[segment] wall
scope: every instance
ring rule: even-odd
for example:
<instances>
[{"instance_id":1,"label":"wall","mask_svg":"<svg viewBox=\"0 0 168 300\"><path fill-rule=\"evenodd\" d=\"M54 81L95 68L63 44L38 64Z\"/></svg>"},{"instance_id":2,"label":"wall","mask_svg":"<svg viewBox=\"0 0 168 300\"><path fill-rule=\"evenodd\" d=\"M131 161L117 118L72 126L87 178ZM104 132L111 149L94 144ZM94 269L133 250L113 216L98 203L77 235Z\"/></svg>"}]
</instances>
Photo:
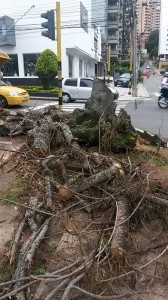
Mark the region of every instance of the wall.
<instances>
[{"instance_id":1,"label":"wall","mask_svg":"<svg viewBox=\"0 0 168 300\"><path fill-rule=\"evenodd\" d=\"M55 0L50 0L47 2L44 0L14 0L16 1L10 0L1 3L1 9L0 16L7 15L15 19L15 21L21 18L16 25L16 46L12 47L8 46L0 47L0 51L6 52L9 54L18 54L20 77L25 77L23 59L23 54L34 53L40 53L48 47L56 53L56 42L50 40L45 37L41 36L41 23L46 21L45 19L41 19L40 14L51 9L55 9ZM68 68L68 57L67 49L71 49L72 54L74 54L74 75L79 76L79 60L81 57L84 65L84 60L92 65L91 71L89 75L93 74L95 64L99 58L95 59L94 47L93 30L91 27L91 0L82 0L82 2L88 11L89 26L88 33L82 28L80 28L80 0L74 0L71 2L68 0L61 0L62 37L62 49L63 71L63 76L67 78L69 73ZM23 14L35 3L35 8L34 8L22 18ZM99 41L100 39L100 32L99 34Z\"/></svg>"}]
</instances>

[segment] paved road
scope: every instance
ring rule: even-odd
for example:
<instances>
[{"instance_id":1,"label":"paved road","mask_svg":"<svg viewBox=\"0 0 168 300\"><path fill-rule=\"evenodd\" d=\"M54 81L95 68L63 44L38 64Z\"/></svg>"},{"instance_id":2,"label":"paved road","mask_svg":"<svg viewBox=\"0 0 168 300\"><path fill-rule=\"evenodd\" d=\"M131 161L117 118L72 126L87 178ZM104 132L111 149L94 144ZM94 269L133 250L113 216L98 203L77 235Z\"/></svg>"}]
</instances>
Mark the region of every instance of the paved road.
<instances>
[{"instance_id":1,"label":"paved road","mask_svg":"<svg viewBox=\"0 0 168 300\"><path fill-rule=\"evenodd\" d=\"M42 109L50 105L56 105L58 108L58 101L50 100L45 100L39 99L41 100L36 99L38 100L30 100L27 105L23 107L21 106L15 107L11 107L11 109L18 110L32 110L30 109L37 110ZM116 114L118 114L121 108L123 108L128 104L129 100L128 93L128 89L126 88L119 87L115 88L117 89L120 95L120 97L118 101L117 100L117 105ZM63 110L68 112L72 112L73 110L77 108L82 109L84 108L86 102L84 101L74 101L76 102L65 104L63 102Z\"/></svg>"},{"instance_id":2,"label":"paved road","mask_svg":"<svg viewBox=\"0 0 168 300\"><path fill-rule=\"evenodd\" d=\"M149 94L150 98L150 100L146 100L138 104L137 109L135 109L135 104L131 102L129 102L125 108L130 115L132 120L133 125L137 128L148 131L149 132L153 134L158 134L160 133L162 137L168 141L168 109L160 109L157 104L157 100L159 93L160 85L161 87L162 76L156 74L156 75L150 77L149 79L145 78L144 83L146 89Z\"/></svg>"}]
</instances>

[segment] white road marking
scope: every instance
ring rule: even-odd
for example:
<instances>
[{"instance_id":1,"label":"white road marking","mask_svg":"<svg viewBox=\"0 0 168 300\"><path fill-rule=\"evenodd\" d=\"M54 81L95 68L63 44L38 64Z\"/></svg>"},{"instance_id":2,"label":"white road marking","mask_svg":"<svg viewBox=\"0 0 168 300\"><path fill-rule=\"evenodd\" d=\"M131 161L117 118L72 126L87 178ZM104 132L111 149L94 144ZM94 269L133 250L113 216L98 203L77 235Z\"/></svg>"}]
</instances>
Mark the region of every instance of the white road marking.
<instances>
[{"instance_id":1,"label":"white road marking","mask_svg":"<svg viewBox=\"0 0 168 300\"><path fill-rule=\"evenodd\" d=\"M71 103L67 104L63 104L63 111L69 112L73 112L76 108L80 109L84 109L85 104L83 103ZM38 105L34 107L30 107L22 109L20 110L25 111L29 111L33 110L35 111L44 109L46 107L50 106L54 106L58 107L58 102L50 102L40 105ZM120 109L125 107L129 102L130 101L120 100L118 102L117 100L116 115L120 114L119 113Z\"/></svg>"}]
</instances>

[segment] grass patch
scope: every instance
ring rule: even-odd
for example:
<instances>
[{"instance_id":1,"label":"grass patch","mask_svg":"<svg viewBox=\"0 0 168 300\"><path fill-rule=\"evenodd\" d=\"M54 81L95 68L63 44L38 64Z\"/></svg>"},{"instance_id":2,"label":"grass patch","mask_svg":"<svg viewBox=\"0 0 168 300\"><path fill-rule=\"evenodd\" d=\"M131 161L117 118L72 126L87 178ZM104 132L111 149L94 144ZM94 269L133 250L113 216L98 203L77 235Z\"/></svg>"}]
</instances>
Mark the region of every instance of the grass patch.
<instances>
[{"instance_id":1,"label":"grass patch","mask_svg":"<svg viewBox=\"0 0 168 300\"><path fill-rule=\"evenodd\" d=\"M27 90L29 92L38 92L53 93L57 93L58 91L58 87L52 87L52 88L48 90L44 90L42 86L20 86L20 88Z\"/></svg>"},{"instance_id":2,"label":"grass patch","mask_svg":"<svg viewBox=\"0 0 168 300\"><path fill-rule=\"evenodd\" d=\"M28 200L29 194L30 189L28 180L23 178L17 178L10 184L7 190L3 193L2 198L6 199L10 201L13 201L17 203L24 203ZM5 204L8 202L4 200Z\"/></svg>"},{"instance_id":3,"label":"grass patch","mask_svg":"<svg viewBox=\"0 0 168 300\"><path fill-rule=\"evenodd\" d=\"M134 162L143 163L147 162L152 161L155 165L160 167L163 168L168 166L168 164L165 158L159 155L153 155L152 153L145 151L142 153L129 153L129 155L130 159L134 161Z\"/></svg>"},{"instance_id":4,"label":"grass patch","mask_svg":"<svg viewBox=\"0 0 168 300\"><path fill-rule=\"evenodd\" d=\"M13 267L9 265L4 265L6 266L0 266L0 282L3 282L10 281L12 277L13 271Z\"/></svg>"}]
</instances>

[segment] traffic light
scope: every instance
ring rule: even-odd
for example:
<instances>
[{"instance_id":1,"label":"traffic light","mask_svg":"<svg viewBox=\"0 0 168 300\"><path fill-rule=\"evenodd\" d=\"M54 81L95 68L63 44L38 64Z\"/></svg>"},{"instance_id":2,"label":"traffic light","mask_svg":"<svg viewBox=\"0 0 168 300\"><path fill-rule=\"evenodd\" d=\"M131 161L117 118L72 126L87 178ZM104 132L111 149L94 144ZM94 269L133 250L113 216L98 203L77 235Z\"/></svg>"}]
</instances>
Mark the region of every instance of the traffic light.
<instances>
[{"instance_id":1,"label":"traffic light","mask_svg":"<svg viewBox=\"0 0 168 300\"><path fill-rule=\"evenodd\" d=\"M55 11L51 10L41 14L41 18L47 19L47 22L45 22L41 23L41 26L46 29L47 29L46 31L42 31L42 36L48 37L50 39L54 41L55 39L55 19L54 12Z\"/></svg>"}]
</instances>

